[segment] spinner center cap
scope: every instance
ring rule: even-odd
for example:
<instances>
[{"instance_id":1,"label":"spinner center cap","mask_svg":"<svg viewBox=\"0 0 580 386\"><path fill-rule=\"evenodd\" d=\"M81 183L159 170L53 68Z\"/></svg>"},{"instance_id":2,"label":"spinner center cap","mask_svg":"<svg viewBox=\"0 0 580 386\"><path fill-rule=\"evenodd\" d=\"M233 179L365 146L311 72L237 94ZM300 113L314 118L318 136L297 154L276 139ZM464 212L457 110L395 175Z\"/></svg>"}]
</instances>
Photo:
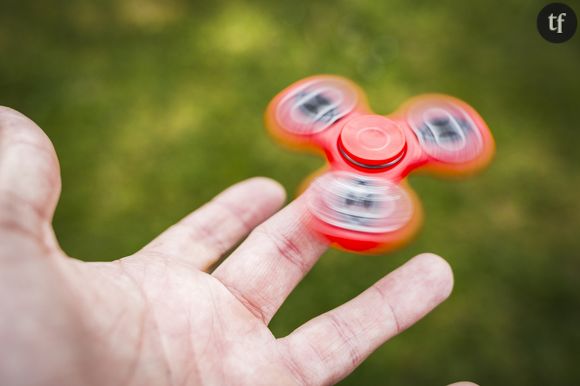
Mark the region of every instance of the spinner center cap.
<instances>
[{"instance_id":1,"label":"spinner center cap","mask_svg":"<svg viewBox=\"0 0 580 386\"><path fill-rule=\"evenodd\" d=\"M398 161L404 154L406 147L406 142L404 134L400 127L394 122L382 116L376 115L363 115L354 118L345 124L340 134L338 143L340 151L347 160L359 166L371 168L381 168L390 166Z\"/></svg>"}]
</instances>

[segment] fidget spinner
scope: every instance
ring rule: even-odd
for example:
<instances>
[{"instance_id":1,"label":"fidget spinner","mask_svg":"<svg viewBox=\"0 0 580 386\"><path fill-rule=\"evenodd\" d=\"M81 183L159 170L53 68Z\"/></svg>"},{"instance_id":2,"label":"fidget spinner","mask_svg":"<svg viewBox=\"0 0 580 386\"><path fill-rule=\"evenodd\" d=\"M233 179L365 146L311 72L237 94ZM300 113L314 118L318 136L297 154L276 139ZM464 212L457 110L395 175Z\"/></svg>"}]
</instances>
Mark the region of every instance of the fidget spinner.
<instances>
[{"instance_id":1,"label":"fidget spinner","mask_svg":"<svg viewBox=\"0 0 580 386\"><path fill-rule=\"evenodd\" d=\"M306 205L311 214L309 226L334 245L352 251L376 253L391 250L409 240L418 230L422 217L421 206L415 194L404 179L412 171L422 168L440 174L463 175L476 171L488 165L494 151L494 141L488 127L476 111L464 102L446 95L428 94L411 99L395 112L385 116L375 114L370 110L363 91L349 80L336 76L320 75L298 81L279 93L269 104L266 114L266 124L272 135L287 144L312 150L324 154L328 163L304 182Z\"/></svg>"}]
</instances>

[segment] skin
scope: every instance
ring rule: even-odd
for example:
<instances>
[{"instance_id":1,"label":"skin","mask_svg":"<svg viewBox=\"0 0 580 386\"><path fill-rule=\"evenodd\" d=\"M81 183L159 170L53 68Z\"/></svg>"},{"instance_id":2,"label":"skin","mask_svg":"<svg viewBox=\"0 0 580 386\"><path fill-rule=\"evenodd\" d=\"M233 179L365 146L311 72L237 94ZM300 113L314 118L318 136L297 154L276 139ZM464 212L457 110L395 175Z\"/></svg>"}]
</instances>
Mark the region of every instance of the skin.
<instances>
[{"instance_id":1,"label":"skin","mask_svg":"<svg viewBox=\"0 0 580 386\"><path fill-rule=\"evenodd\" d=\"M60 191L60 179L58 161L51 142L38 126L17 111L0 107L0 385L318 385L335 383L353 371L366 357L387 340L410 326L448 297L454 280L449 265L440 257L430 254L416 256L350 301L307 322L286 337L276 338L268 328L268 324L285 299L328 246L302 225L308 215L299 198L278 212L285 199L284 191L276 182L263 178L254 178L234 185L170 228L135 254L108 263L84 262L67 256L58 245L51 223ZM249 232L249 237L210 274L207 269Z\"/></svg>"}]
</instances>

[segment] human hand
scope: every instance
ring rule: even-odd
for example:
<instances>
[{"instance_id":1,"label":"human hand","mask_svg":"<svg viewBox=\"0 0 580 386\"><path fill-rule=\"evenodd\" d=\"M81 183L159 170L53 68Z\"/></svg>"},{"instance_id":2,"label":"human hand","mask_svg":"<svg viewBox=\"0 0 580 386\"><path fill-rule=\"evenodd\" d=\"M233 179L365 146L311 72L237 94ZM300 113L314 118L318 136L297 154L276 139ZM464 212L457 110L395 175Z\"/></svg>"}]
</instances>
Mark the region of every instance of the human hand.
<instances>
[{"instance_id":1,"label":"human hand","mask_svg":"<svg viewBox=\"0 0 580 386\"><path fill-rule=\"evenodd\" d=\"M13 110L0 108L0 385L162 385L166 384L243 385L314 385L335 383L350 373L378 346L414 323L446 298L452 290L452 273L446 261L432 254L418 255L347 303L307 322L288 336L276 339L268 328L268 323L285 299L328 246L302 225L307 215L300 198L275 214L284 201L284 191L276 182L263 178L254 178L235 185L170 228L137 253L109 263L88 263L67 257L59 247L50 222L61 190L57 157L50 141L33 122ZM210 274L206 270L249 232L249 237L221 264Z\"/></svg>"}]
</instances>

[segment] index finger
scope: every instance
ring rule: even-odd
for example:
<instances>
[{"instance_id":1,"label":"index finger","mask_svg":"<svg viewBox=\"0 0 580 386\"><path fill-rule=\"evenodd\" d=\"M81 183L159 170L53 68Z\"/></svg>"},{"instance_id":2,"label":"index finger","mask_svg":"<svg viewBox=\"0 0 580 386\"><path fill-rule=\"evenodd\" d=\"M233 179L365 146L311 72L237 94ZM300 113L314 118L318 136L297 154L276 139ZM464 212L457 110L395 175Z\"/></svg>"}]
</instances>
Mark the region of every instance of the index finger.
<instances>
[{"instance_id":1,"label":"index finger","mask_svg":"<svg viewBox=\"0 0 580 386\"><path fill-rule=\"evenodd\" d=\"M307 224L310 215L304 204L303 196L294 201L271 218L256 228L240 246L212 274L257 317L267 324L286 298L298 283L311 268L328 246Z\"/></svg>"}]
</instances>

